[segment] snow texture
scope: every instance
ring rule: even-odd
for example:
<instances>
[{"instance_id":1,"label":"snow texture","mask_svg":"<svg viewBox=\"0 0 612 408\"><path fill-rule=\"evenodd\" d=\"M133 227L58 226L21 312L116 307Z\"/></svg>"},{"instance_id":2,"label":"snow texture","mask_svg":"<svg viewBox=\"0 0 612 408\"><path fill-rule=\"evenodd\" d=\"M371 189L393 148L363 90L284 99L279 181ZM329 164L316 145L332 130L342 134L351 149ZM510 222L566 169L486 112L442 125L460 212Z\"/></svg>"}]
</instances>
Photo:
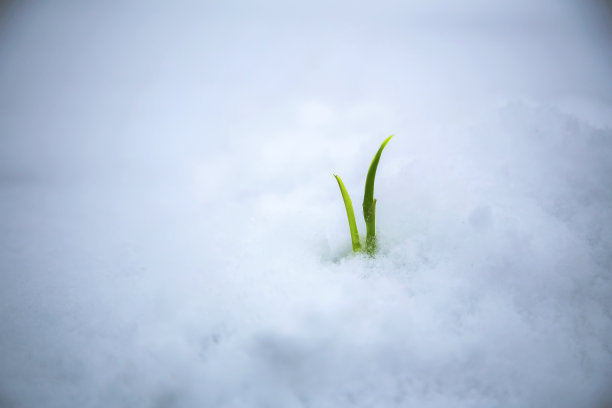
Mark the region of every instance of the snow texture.
<instances>
[{"instance_id":1,"label":"snow texture","mask_svg":"<svg viewBox=\"0 0 612 408\"><path fill-rule=\"evenodd\" d=\"M57 1L0 4L0 408L37 407L276 407L563 408L612 406L612 34L603 3L556 0L393 2L257 2L229 1L73 2ZM344 206L333 173L341 175L353 199L359 222L366 170L380 142L394 132L380 162L375 191L380 254L374 259L352 255Z\"/></svg>"}]
</instances>

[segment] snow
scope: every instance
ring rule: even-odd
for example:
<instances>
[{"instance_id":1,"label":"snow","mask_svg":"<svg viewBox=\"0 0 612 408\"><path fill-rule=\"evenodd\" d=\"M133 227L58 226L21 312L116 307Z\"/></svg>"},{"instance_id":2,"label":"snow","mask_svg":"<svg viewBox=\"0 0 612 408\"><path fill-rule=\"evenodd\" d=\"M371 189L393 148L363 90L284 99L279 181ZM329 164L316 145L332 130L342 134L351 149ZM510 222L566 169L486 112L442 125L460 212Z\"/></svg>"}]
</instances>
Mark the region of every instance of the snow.
<instances>
[{"instance_id":1,"label":"snow","mask_svg":"<svg viewBox=\"0 0 612 408\"><path fill-rule=\"evenodd\" d=\"M0 348L0 407L550 407L608 407L612 402L612 281L612 91L610 35L603 5L566 0L485 2L383 2L375 7L352 2L151 2L65 2L55 1L0 6ZM369 161L384 138L394 132L379 164L375 191L380 252L375 259L352 255L346 215L333 173L341 175L352 198L362 234L361 197Z\"/></svg>"}]
</instances>

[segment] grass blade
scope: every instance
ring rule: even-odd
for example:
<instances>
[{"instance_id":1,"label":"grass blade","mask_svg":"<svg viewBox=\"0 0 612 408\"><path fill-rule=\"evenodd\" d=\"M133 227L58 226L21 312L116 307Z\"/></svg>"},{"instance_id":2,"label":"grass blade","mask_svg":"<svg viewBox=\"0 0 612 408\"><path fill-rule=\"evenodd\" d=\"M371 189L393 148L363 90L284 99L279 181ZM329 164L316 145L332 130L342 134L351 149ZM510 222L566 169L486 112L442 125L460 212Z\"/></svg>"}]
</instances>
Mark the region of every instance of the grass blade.
<instances>
[{"instance_id":1,"label":"grass blade","mask_svg":"<svg viewBox=\"0 0 612 408\"><path fill-rule=\"evenodd\" d=\"M346 210L348 219L351 237L353 252L357 252L361 250L361 246L357 227L353 208L351 199L340 177L334 174L339 186L342 195Z\"/></svg>"},{"instance_id":2,"label":"grass blade","mask_svg":"<svg viewBox=\"0 0 612 408\"><path fill-rule=\"evenodd\" d=\"M372 256L376 249L375 226L375 213L376 201L374 198L374 184L377 167L383 150L393 136L393 134L384 140L372 161L367 174L365 188L363 204L363 212L366 224L366 251Z\"/></svg>"}]
</instances>

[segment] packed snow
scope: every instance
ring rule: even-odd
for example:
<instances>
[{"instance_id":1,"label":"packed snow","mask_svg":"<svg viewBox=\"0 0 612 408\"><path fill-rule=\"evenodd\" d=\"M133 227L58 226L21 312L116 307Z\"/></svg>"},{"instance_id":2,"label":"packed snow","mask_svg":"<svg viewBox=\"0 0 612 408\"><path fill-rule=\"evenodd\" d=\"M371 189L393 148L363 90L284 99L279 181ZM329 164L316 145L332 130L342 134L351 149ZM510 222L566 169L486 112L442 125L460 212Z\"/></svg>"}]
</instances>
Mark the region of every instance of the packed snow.
<instances>
[{"instance_id":1,"label":"packed snow","mask_svg":"<svg viewBox=\"0 0 612 408\"><path fill-rule=\"evenodd\" d=\"M399 407L440 408L611 407L612 398L612 30L604 3L563 0L380 2L187 1L74 2L0 2L0 407L131 407L290 408ZM340 174L353 200L361 234L366 233L360 207L366 170L381 141L395 133L382 155L376 179L378 253L375 258L353 255L344 205L332 173Z\"/></svg>"}]
</instances>

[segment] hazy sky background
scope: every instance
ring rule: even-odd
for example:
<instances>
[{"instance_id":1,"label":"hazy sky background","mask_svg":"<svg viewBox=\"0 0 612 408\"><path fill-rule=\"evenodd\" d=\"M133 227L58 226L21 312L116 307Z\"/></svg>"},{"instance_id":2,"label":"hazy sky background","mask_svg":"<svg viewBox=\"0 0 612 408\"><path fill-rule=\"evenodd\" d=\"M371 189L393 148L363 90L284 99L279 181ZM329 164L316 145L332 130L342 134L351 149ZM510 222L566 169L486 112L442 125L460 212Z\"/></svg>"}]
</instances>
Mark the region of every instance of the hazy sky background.
<instances>
[{"instance_id":1,"label":"hazy sky background","mask_svg":"<svg viewBox=\"0 0 612 408\"><path fill-rule=\"evenodd\" d=\"M361 3L211 2L145 3L136 2L84 3L48 2L5 6L2 19L1 66L3 156L1 161L3 178L49 178L74 179L85 175L113 179L115 172L146 177L157 169L156 178L173 177L184 157L206 158L212 151L244 136L247 131L272 131L291 125L291 115L303 102L314 101L340 107L363 104L386 105L409 121L430 126L448 118L456 118L500 98L529 98L556 102L570 99L609 100L612 90L610 71L610 32L596 3L565 1L520 1L495 4L472 0L459 5L448 2L381 2L374 7Z\"/></svg>"}]
</instances>

